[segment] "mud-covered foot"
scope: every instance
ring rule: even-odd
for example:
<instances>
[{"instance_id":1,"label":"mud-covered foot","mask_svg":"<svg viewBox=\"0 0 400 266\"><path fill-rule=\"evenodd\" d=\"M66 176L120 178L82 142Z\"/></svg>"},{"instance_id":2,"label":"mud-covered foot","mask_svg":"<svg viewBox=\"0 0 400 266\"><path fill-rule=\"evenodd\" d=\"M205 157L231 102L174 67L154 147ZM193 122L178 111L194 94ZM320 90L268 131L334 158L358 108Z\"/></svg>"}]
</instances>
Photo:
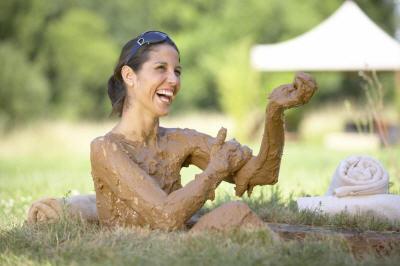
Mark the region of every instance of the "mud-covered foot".
<instances>
[{"instance_id":1,"label":"mud-covered foot","mask_svg":"<svg viewBox=\"0 0 400 266\"><path fill-rule=\"evenodd\" d=\"M314 79L311 75L301 72L297 72L293 82L294 83L290 84L282 85L273 90L269 97L270 103L275 104L282 108L287 109L302 105L308 102L311 98L317 89L317 85Z\"/></svg>"}]
</instances>

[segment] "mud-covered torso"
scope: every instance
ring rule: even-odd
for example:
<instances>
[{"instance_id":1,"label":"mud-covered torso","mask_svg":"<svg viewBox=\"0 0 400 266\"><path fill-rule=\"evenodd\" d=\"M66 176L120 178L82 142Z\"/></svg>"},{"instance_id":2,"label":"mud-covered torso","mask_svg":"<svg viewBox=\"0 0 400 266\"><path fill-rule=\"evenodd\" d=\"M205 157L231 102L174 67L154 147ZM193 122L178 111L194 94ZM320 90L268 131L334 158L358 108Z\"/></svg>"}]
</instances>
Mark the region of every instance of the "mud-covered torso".
<instances>
[{"instance_id":1,"label":"mud-covered torso","mask_svg":"<svg viewBox=\"0 0 400 266\"><path fill-rule=\"evenodd\" d=\"M180 170L183 166L187 166L188 162L191 155L201 153L201 157L208 158L207 150L210 144L208 142L208 136L202 134L194 136L195 131L183 129L160 129L156 146L148 147L143 143L130 141L126 139L121 135L113 134L108 134L103 137L116 144L115 147L128 156L131 161L142 169L149 177L153 179L164 192L169 194L182 187L181 182ZM107 225L144 225L146 224L140 215L130 208L126 203L113 193L111 188L104 182L107 176L99 176L93 173L93 168L92 172L97 198L97 205L99 217L102 224Z\"/></svg>"},{"instance_id":2,"label":"mud-covered torso","mask_svg":"<svg viewBox=\"0 0 400 266\"><path fill-rule=\"evenodd\" d=\"M160 188L168 194L182 187L180 171L188 154L189 149L172 134L160 136L157 147L147 147L141 143L137 143L125 140L126 139L120 139L123 149L132 161L135 163L151 177L156 181Z\"/></svg>"}]
</instances>

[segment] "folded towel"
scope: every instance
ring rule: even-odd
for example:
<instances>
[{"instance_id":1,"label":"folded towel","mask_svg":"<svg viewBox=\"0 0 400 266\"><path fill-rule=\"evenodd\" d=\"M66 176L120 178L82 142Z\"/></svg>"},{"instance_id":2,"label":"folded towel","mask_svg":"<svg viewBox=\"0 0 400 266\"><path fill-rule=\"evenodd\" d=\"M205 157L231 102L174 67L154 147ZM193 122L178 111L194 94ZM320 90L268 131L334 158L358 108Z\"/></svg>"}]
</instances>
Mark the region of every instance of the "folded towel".
<instances>
[{"instance_id":1,"label":"folded towel","mask_svg":"<svg viewBox=\"0 0 400 266\"><path fill-rule=\"evenodd\" d=\"M90 222L94 222L98 221L95 195L78 195L68 198L64 199L60 198L45 198L37 201L32 204L28 212L28 223L49 222L54 222L60 219L63 215L67 216L80 217L85 220Z\"/></svg>"},{"instance_id":2,"label":"folded towel","mask_svg":"<svg viewBox=\"0 0 400 266\"><path fill-rule=\"evenodd\" d=\"M46 199L41 199L33 203L29 209L27 221L31 224L41 222L53 222L59 220L62 215L63 211L63 203L62 199L50 198L44 198Z\"/></svg>"},{"instance_id":3,"label":"folded towel","mask_svg":"<svg viewBox=\"0 0 400 266\"><path fill-rule=\"evenodd\" d=\"M330 186L326 195L333 195L340 197L362 195L384 194L388 193L388 189L389 177L387 172L379 162L373 158L366 156L351 156L341 162L336 170L335 174L333 176Z\"/></svg>"},{"instance_id":4,"label":"folded towel","mask_svg":"<svg viewBox=\"0 0 400 266\"><path fill-rule=\"evenodd\" d=\"M333 196L306 197L298 198L297 200L298 210L304 210L306 209L314 211L315 210L324 212L330 214L336 214L345 211L351 214L368 213L380 217L386 218L390 220L400 220L400 195L382 194L378 195L354 196L340 198Z\"/></svg>"},{"instance_id":5,"label":"folded towel","mask_svg":"<svg viewBox=\"0 0 400 266\"><path fill-rule=\"evenodd\" d=\"M97 195L94 194L90 195L77 195L66 199L66 204L68 209L70 213L71 214L76 217L80 217L87 221L91 222L95 222L98 221L97 209L96 204L96 196Z\"/></svg>"}]
</instances>

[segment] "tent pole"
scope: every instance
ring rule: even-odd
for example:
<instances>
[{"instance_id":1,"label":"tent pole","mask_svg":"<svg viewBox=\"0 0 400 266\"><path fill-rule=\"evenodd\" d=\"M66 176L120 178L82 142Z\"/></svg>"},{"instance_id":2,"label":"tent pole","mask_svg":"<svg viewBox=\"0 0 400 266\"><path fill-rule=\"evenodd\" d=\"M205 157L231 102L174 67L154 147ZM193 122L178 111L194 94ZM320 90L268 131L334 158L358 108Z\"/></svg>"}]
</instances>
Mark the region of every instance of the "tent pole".
<instances>
[{"instance_id":1,"label":"tent pole","mask_svg":"<svg viewBox=\"0 0 400 266\"><path fill-rule=\"evenodd\" d=\"M398 70L396 71L395 72L395 94L396 108L399 114L400 114L400 71ZM400 118L399 119L400 121Z\"/></svg>"}]
</instances>

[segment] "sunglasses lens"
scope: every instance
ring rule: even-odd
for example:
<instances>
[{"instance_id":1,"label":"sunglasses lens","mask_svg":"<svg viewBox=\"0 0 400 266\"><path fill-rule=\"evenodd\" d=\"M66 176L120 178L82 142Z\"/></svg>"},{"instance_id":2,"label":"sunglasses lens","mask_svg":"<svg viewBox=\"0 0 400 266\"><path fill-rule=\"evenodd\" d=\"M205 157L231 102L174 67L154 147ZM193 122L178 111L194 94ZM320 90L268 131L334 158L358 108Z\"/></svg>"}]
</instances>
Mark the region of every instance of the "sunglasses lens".
<instances>
[{"instance_id":1,"label":"sunglasses lens","mask_svg":"<svg viewBox=\"0 0 400 266\"><path fill-rule=\"evenodd\" d=\"M144 33L142 37L144 40L144 42L149 44L161 42L167 39L168 38L167 34L161 32L155 31L151 31Z\"/></svg>"},{"instance_id":2,"label":"sunglasses lens","mask_svg":"<svg viewBox=\"0 0 400 266\"><path fill-rule=\"evenodd\" d=\"M162 32L156 31L148 31L146 32L141 34L139 38L134 46L131 51L131 55L128 57L127 62L130 60L140 47L146 44L154 44L163 42L168 39L169 39L169 36L166 34Z\"/></svg>"}]
</instances>

